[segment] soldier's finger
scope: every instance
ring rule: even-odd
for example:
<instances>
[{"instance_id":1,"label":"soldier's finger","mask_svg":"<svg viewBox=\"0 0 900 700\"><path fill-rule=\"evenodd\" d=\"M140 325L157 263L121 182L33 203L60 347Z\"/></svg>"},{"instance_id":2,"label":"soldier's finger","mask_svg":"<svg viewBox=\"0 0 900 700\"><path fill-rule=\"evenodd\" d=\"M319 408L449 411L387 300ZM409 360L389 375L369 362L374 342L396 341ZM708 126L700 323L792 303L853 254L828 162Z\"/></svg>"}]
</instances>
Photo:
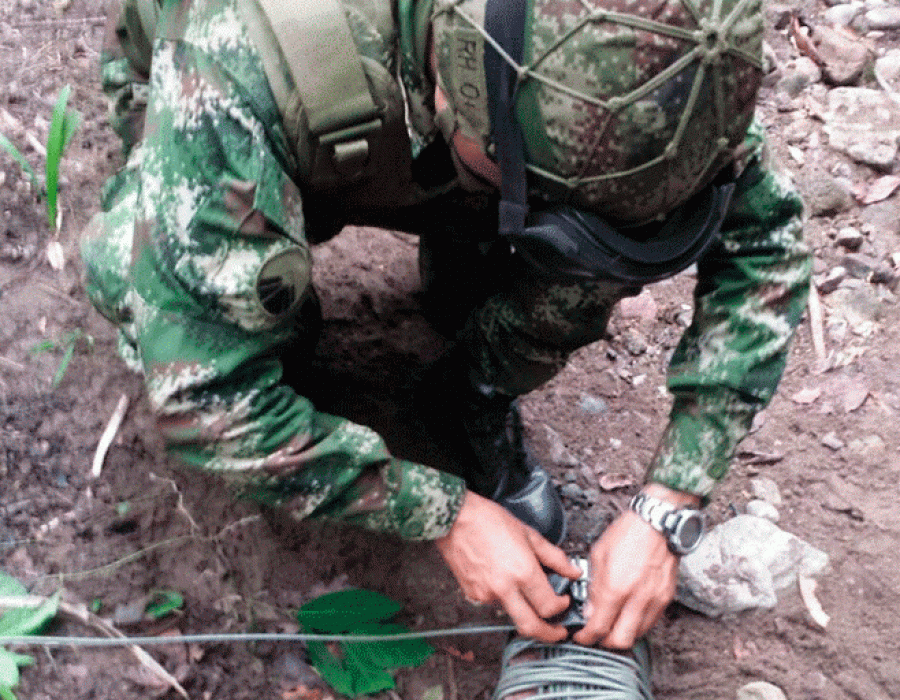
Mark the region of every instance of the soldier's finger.
<instances>
[{"instance_id":1,"label":"soldier's finger","mask_svg":"<svg viewBox=\"0 0 900 700\"><path fill-rule=\"evenodd\" d=\"M503 600L503 605L521 635L548 643L558 642L565 638L567 634L565 628L560 625L552 625L543 620L520 593L513 593Z\"/></svg>"}]
</instances>

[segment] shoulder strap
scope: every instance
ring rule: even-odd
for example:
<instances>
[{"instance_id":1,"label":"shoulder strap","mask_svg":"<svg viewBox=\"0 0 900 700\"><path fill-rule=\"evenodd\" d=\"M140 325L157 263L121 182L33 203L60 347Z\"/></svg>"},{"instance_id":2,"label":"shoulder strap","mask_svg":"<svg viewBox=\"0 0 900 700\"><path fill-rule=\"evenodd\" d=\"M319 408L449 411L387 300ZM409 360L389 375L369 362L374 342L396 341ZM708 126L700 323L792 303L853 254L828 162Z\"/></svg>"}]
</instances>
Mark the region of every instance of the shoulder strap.
<instances>
[{"instance_id":1,"label":"shoulder strap","mask_svg":"<svg viewBox=\"0 0 900 700\"><path fill-rule=\"evenodd\" d=\"M161 0L125 0L118 21L116 29L120 45L134 69L145 75L149 75L152 55L153 44Z\"/></svg>"},{"instance_id":2,"label":"shoulder strap","mask_svg":"<svg viewBox=\"0 0 900 700\"><path fill-rule=\"evenodd\" d=\"M315 183L320 174L327 180L337 171L351 177L365 164L369 151L368 138L380 130L382 124L340 0L255 0L277 44L283 64L277 66L272 53L264 44L260 46L266 74L282 115L288 136L300 152L309 149L311 162L307 163L310 180ZM300 143L306 139L312 142L307 145ZM284 80L286 66L289 80Z\"/></svg>"}]
</instances>

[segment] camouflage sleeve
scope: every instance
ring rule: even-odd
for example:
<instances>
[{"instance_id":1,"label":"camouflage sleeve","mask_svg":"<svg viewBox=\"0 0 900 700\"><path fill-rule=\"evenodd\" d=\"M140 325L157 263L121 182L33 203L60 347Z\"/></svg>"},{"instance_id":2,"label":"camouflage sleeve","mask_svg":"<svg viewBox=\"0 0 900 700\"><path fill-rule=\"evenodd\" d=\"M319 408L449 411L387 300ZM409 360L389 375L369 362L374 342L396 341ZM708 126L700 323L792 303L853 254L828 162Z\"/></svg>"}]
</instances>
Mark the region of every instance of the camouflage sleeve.
<instances>
[{"instance_id":1,"label":"camouflage sleeve","mask_svg":"<svg viewBox=\"0 0 900 700\"><path fill-rule=\"evenodd\" d=\"M453 523L465 493L461 479L427 467L393 458L378 434L366 427L320 412L282 381L282 358L302 332L299 310L310 287L310 250L305 238L301 193L288 173L277 114L261 65L232 1L216 3L168 3L169 21L185 21L181 39L156 41L142 141L133 148L126 166L107 186L103 213L92 222L82 247L91 299L118 326L127 356L145 375L149 399L170 453L186 464L218 474L245 495L284 509L296 517L337 518L411 539L432 539L443 535ZM261 298L260 284L271 270L283 286L275 306Z\"/></svg>"},{"instance_id":2,"label":"camouflage sleeve","mask_svg":"<svg viewBox=\"0 0 900 700\"><path fill-rule=\"evenodd\" d=\"M668 386L675 398L670 417L646 479L705 497L726 472L739 441L746 436L755 414L771 400L784 368L791 337L802 316L808 292L811 267L810 253L802 240L802 202L788 180L767 165L763 135L758 124L750 128L745 144L751 156L740 176L719 243L699 262L693 321L675 351L669 367Z\"/></svg>"}]
</instances>

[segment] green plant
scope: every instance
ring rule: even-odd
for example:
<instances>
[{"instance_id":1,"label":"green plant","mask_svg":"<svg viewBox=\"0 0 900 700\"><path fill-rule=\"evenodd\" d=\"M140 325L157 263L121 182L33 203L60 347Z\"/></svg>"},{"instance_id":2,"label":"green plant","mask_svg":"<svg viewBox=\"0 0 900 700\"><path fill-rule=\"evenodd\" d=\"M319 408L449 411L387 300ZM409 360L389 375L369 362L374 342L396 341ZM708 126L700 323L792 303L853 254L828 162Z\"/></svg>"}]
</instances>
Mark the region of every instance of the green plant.
<instances>
[{"instance_id":1,"label":"green plant","mask_svg":"<svg viewBox=\"0 0 900 700\"><path fill-rule=\"evenodd\" d=\"M33 346L30 350L34 353L50 352L61 348L64 352L51 383L52 389L58 387L64 377L68 367L74 355L77 342L84 337L89 347L93 347L94 337L84 333L81 329L77 329L64 334L61 339L43 341Z\"/></svg>"},{"instance_id":2,"label":"green plant","mask_svg":"<svg viewBox=\"0 0 900 700\"><path fill-rule=\"evenodd\" d=\"M420 639L397 640L330 644L312 641L308 642L308 650L312 664L326 682L339 692L352 697L370 694L394 688L396 684L388 669L420 666L434 651L433 647ZM304 605L296 615L304 631L328 634L391 635L409 631L402 625L390 622L401 609L400 604L378 593L359 589L351 589L321 596Z\"/></svg>"},{"instance_id":3,"label":"green plant","mask_svg":"<svg viewBox=\"0 0 900 700\"><path fill-rule=\"evenodd\" d=\"M183 607L184 603L183 597L179 592L168 590L157 590L152 593L145 608L145 614L154 620L164 617L170 613Z\"/></svg>"},{"instance_id":4,"label":"green plant","mask_svg":"<svg viewBox=\"0 0 900 700\"><path fill-rule=\"evenodd\" d=\"M68 101L72 86L66 85L60 92L54 108L48 136L46 168L45 173L45 185L47 200L47 215L51 230L57 231L59 227L58 202L58 188L59 168L64 152L74 135L80 123L81 118L79 114L67 108Z\"/></svg>"},{"instance_id":5,"label":"green plant","mask_svg":"<svg viewBox=\"0 0 900 700\"><path fill-rule=\"evenodd\" d=\"M56 614L59 598L59 592L37 607L13 607L0 617L0 637L12 637L29 635L39 633ZM15 653L0 647L0 700L17 700L12 690L19 682L19 667L33 664L33 657ZM0 570L0 597L19 598L27 596L27 591L21 583L4 572Z\"/></svg>"},{"instance_id":6,"label":"green plant","mask_svg":"<svg viewBox=\"0 0 900 700\"><path fill-rule=\"evenodd\" d=\"M48 223L51 230L55 232L59 229L58 186L61 160L66 149L82 121L80 115L67 107L72 86L67 85L60 91L53 110L46 147L46 158L44 178L44 188L40 186L35 170L14 144L4 135L0 133L0 147L12 157L28 176L36 190L46 197L46 204Z\"/></svg>"},{"instance_id":7,"label":"green plant","mask_svg":"<svg viewBox=\"0 0 900 700\"><path fill-rule=\"evenodd\" d=\"M35 170L23 155L9 139L0 132L0 148L4 149L17 163L29 177L35 190L40 191L41 189Z\"/></svg>"}]
</instances>

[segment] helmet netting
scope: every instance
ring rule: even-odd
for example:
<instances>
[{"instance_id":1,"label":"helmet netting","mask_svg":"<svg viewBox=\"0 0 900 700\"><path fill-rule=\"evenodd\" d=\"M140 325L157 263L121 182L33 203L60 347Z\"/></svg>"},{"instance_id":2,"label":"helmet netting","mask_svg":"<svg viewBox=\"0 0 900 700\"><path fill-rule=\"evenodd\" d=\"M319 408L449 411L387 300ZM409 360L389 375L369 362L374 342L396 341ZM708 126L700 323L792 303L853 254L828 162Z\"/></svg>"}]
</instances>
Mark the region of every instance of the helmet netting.
<instances>
[{"instance_id":1,"label":"helmet netting","mask_svg":"<svg viewBox=\"0 0 900 700\"><path fill-rule=\"evenodd\" d=\"M693 195L727 162L729 152L741 141L751 118L761 75L762 16L760 0L531 0L527 21L524 65L517 64L483 29L479 3L461 1L438 4L437 12L449 13L494 46L518 75L516 114L525 138L527 167L540 190L555 200L565 200L613 219L632 221L647 219L670 210Z\"/></svg>"}]
</instances>

